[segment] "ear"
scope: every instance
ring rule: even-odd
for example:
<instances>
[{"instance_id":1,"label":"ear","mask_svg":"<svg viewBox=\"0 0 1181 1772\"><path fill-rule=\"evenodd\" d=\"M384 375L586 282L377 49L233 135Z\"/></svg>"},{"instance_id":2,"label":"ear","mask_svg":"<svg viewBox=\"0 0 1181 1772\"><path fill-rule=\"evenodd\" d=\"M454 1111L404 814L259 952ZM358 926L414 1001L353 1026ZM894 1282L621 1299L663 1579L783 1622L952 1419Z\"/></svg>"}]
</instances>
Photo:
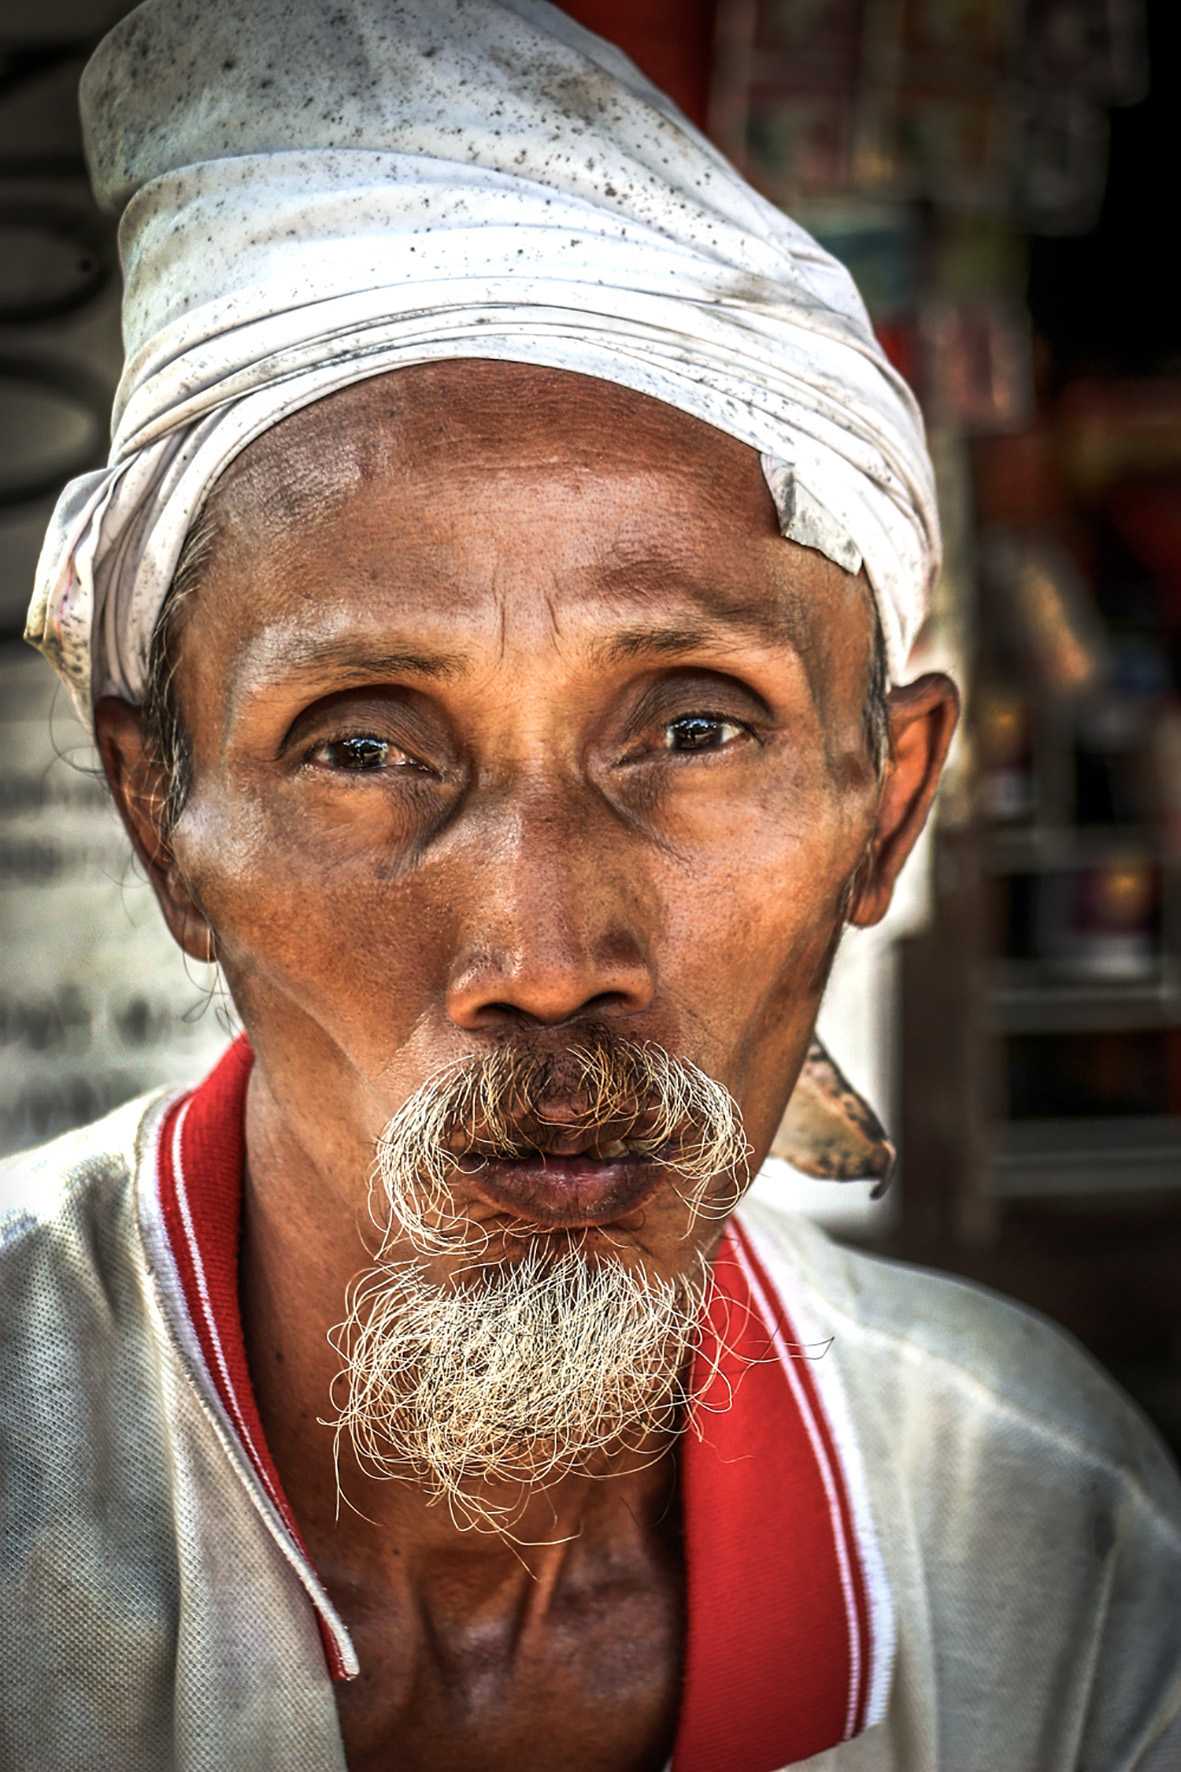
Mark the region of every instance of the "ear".
<instances>
[{"instance_id":1,"label":"ear","mask_svg":"<svg viewBox=\"0 0 1181 1772\"><path fill-rule=\"evenodd\" d=\"M941 673L932 673L889 693L889 755L870 848L846 919L858 927L868 927L880 921L887 911L900 872L926 821L959 716L959 695L953 681Z\"/></svg>"},{"instance_id":2,"label":"ear","mask_svg":"<svg viewBox=\"0 0 1181 1772\"><path fill-rule=\"evenodd\" d=\"M188 955L205 963L217 959L213 933L173 854L164 825L167 785L158 754L139 711L117 697L104 697L95 706L95 735L110 789L136 853L143 864L174 939Z\"/></svg>"}]
</instances>

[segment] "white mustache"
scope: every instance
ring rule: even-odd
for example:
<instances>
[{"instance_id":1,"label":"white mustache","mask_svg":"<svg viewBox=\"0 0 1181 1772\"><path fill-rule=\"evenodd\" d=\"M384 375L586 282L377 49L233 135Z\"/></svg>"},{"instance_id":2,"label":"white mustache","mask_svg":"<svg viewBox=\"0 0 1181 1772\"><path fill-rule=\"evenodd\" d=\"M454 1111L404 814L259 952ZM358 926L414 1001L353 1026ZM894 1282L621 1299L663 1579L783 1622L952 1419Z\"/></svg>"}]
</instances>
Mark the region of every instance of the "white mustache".
<instances>
[{"instance_id":1,"label":"white mustache","mask_svg":"<svg viewBox=\"0 0 1181 1772\"><path fill-rule=\"evenodd\" d=\"M737 1105L726 1087L689 1061L676 1058L661 1047L591 1031L555 1058L513 1045L467 1061L423 1084L399 1109L378 1139L370 1212L387 1237L399 1228L424 1255L466 1247L472 1228L452 1210L449 1187L456 1173L479 1163L481 1152L535 1148L547 1142L546 1105L559 1087L565 1106L560 1124L563 1132L608 1133L594 1151L604 1161L627 1155L657 1160L686 1190L681 1194L694 1216L703 1211L708 1188L719 1177L730 1177L733 1185L726 1200L709 1208L722 1216L736 1203L749 1177L749 1150Z\"/></svg>"}]
</instances>

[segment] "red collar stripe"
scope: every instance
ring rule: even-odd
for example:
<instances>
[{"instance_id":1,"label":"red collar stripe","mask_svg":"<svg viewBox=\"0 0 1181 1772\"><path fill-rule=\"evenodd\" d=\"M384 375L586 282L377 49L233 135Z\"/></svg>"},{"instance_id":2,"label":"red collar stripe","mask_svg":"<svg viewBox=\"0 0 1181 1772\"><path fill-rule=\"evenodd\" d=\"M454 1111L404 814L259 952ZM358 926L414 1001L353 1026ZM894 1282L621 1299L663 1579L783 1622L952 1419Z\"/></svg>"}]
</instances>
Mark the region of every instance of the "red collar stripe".
<instances>
[{"instance_id":1,"label":"red collar stripe","mask_svg":"<svg viewBox=\"0 0 1181 1772\"><path fill-rule=\"evenodd\" d=\"M744 1227L732 1219L715 1266L717 1291L699 1358L705 1376L693 1432L687 1435L681 1452L687 1597L685 1677L673 1772L716 1772L717 1767L773 1772L832 1747L864 1728L872 1646L865 1576L844 1476L809 1367L816 1350L803 1347Z\"/></svg>"},{"instance_id":2,"label":"red collar stripe","mask_svg":"<svg viewBox=\"0 0 1181 1772\"><path fill-rule=\"evenodd\" d=\"M811 1369L813 1354L823 1358L828 1349L807 1350L785 1336L786 1316L782 1306L772 1308L774 1292L742 1225L734 1224L737 1255L809 1435L826 1496L847 1617L850 1673L845 1739L850 1739L864 1728L869 1693L870 1621L866 1578L854 1525L850 1500L827 1415L822 1408Z\"/></svg>"},{"instance_id":3,"label":"red collar stripe","mask_svg":"<svg viewBox=\"0 0 1181 1772\"><path fill-rule=\"evenodd\" d=\"M315 1605L319 1584L268 1448L248 1370L238 1295L238 1261L245 1151L244 1123L245 1093L254 1056L244 1038L236 1041L200 1087L170 1106L161 1125L157 1159L159 1203L190 1320L200 1346L210 1380L242 1448L287 1531ZM353 1648L326 1607L316 1603L317 1620L332 1678L349 1679L356 1672Z\"/></svg>"},{"instance_id":4,"label":"red collar stripe","mask_svg":"<svg viewBox=\"0 0 1181 1772\"><path fill-rule=\"evenodd\" d=\"M270 1498L290 1531L298 1531L258 1431L252 1432L247 1410L241 1404L242 1376L236 1381L231 1374L209 1292L208 1282L195 1234L185 1186L182 1147L183 1130L192 1104L191 1097L180 1105L173 1122L168 1158L165 1209L180 1229L173 1243L193 1321L219 1395L241 1441Z\"/></svg>"},{"instance_id":5,"label":"red collar stripe","mask_svg":"<svg viewBox=\"0 0 1181 1772\"><path fill-rule=\"evenodd\" d=\"M814 1350L802 1347L780 1295L744 1226L732 1219L715 1265L716 1286L699 1355L700 1399L680 1452L687 1618L683 1690L672 1772L776 1772L845 1741L865 1728L874 1649L865 1570L843 1465L812 1369ZM245 1098L253 1056L244 1038L234 1044L204 1084L166 1110L158 1144L158 1202L180 1285L180 1300L223 1413L290 1540L288 1549L317 1613L329 1669L336 1680L356 1672L355 1653L311 1565L266 1442L248 1370L238 1295L238 1262L245 1155Z\"/></svg>"}]
</instances>

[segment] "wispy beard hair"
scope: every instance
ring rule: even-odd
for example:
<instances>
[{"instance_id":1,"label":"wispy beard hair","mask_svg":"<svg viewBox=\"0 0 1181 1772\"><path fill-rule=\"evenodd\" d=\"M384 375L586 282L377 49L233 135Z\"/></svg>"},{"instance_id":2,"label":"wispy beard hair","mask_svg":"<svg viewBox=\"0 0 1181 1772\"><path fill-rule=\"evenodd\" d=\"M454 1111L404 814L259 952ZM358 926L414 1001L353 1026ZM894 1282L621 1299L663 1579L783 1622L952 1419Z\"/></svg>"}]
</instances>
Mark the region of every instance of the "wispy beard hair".
<instances>
[{"instance_id":1,"label":"wispy beard hair","mask_svg":"<svg viewBox=\"0 0 1181 1772\"><path fill-rule=\"evenodd\" d=\"M361 1469L370 1477L414 1479L432 1501L446 1502L457 1525L509 1531L531 1494L568 1474L593 1471L597 1454L632 1452L655 1457L688 1401L691 1370L710 1282L704 1263L692 1279L653 1280L613 1259L591 1258L569 1247L556 1256L537 1240L517 1259L484 1266L447 1290L427 1282L417 1261L379 1265L350 1289L348 1316L332 1338L344 1363L336 1385L345 1396L335 1423L338 1442L346 1434Z\"/></svg>"},{"instance_id":2,"label":"wispy beard hair","mask_svg":"<svg viewBox=\"0 0 1181 1772\"><path fill-rule=\"evenodd\" d=\"M724 1085L662 1049L588 1027L576 1047L551 1056L510 1044L428 1081L400 1108L379 1140L370 1211L384 1236L373 1267L350 1287L346 1318L331 1337L343 1361L333 1391L338 1460L343 1437L350 1442L360 1468L371 1477L415 1479L432 1500L445 1501L457 1523L507 1530L532 1491L590 1467L607 1451L638 1452L676 1427L685 1407L702 1312L712 1283L702 1262L684 1279L661 1281L599 1249L593 1254L522 1225L520 1255L476 1265L490 1237L454 1210L450 1184L489 1156L518 1156L546 1142L546 1100L563 1101L562 1132L609 1130L610 1141L659 1163L694 1218L705 1210L722 1217L734 1206L748 1177L747 1146L737 1105ZM417 1261L391 1257L391 1246L402 1238L423 1254L462 1254L469 1265L449 1287L433 1286Z\"/></svg>"}]
</instances>

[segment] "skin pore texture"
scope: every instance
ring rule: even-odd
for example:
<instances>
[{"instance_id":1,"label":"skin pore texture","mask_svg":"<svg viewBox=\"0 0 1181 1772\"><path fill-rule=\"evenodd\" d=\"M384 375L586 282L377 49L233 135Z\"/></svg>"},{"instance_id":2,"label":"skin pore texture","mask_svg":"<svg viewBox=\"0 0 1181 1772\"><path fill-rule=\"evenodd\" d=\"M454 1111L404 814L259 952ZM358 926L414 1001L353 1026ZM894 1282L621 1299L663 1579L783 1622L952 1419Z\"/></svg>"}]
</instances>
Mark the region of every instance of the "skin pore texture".
<instances>
[{"instance_id":1,"label":"skin pore texture","mask_svg":"<svg viewBox=\"0 0 1181 1772\"><path fill-rule=\"evenodd\" d=\"M508 1538L460 1529L413 1481L372 1481L342 1445L339 1513L328 1393L341 1362L327 1340L379 1240L368 1212L376 1140L403 1103L439 1071L515 1040L557 1068L546 1123L574 1122L578 1104L563 1095L563 1056L588 1028L660 1046L725 1085L741 1110L753 1173L766 1152L803 1059L841 926L878 920L925 817L955 722L955 689L937 676L890 693L891 755L879 777L861 729L875 627L866 582L781 537L755 452L683 413L608 383L520 365L460 362L408 369L351 387L283 421L234 461L208 503L216 537L179 632L176 688L192 754L192 789L173 830L160 826L164 782L141 714L109 699L96 715L107 774L176 938L192 956L218 958L257 1055L249 1091L241 1298L251 1371L274 1460L319 1571L354 1636L363 1674L337 1694L350 1768L659 1770L675 1734L683 1607L673 1439L657 1434L527 1496ZM716 1249L734 1178L720 1175L700 1216L654 1171L649 1185L595 1193L593 1160L573 1133L565 1155L580 1178L576 1208L562 1211L552 1164L482 1192L479 1167L454 1177L450 1208L487 1238L487 1261L520 1256L522 1228L666 1282L691 1276ZM446 1288L465 1262L446 1246L422 1257L428 1280Z\"/></svg>"}]
</instances>

